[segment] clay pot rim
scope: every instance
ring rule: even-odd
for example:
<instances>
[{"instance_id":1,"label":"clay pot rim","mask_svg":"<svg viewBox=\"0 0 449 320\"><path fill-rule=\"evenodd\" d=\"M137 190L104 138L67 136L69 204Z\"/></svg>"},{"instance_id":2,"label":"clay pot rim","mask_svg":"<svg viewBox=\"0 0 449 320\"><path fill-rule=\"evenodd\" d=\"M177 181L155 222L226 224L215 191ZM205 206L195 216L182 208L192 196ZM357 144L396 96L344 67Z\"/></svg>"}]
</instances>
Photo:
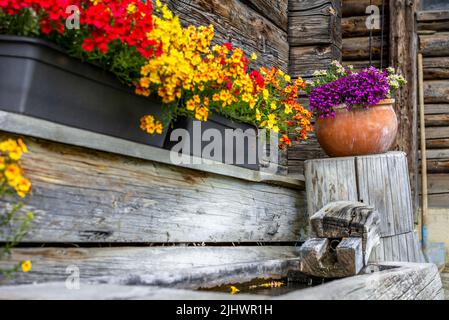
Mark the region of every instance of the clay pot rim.
<instances>
[{"instance_id":1,"label":"clay pot rim","mask_svg":"<svg viewBox=\"0 0 449 320\"><path fill-rule=\"evenodd\" d=\"M338 111L344 111L342 110L350 111L354 111L362 109L366 109L384 106L387 106L392 105L395 103L395 99L384 99L380 101L375 105L370 106L367 108L365 106L359 105L354 106L351 110L347 110L345 105L343 104L341 104L335 107L335 110Z\"/></svg>"}]
</instances>

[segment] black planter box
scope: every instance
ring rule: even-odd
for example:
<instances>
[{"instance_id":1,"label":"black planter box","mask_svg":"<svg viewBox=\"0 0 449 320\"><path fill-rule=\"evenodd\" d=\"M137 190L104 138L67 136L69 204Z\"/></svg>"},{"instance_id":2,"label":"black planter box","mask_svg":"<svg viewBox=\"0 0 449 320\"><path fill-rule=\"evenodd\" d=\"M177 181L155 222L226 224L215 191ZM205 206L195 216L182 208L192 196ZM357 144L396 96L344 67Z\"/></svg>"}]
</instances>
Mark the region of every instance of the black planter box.
<instances>
[{"instance_id":1,"label":"black planter box","mask_svg":"<svg viewBox=\"0 0 449 320\"><path fill-rule=\"evenodd\" d=\"M256 127L243 123L235 122L217 114L209 116L208 121L204 122L185 118L181 118L174 122L173 126L169 130L165 145L165 149L171 149L176 145L181 144L183 149L183 153L192 155L202 158L225 162L226 146L233 151L232 157L228 154L228 164L255 170L259 170L260 166L258 150L257 129ZM202 138L208 129L217 129L221 137L221 155L213 153L209 156L204 154L205 147L213 142L213 138L206 137L204 142ZM187 132L190 139L184 138L172 139L176 141L171 141L171 136L175 129L183 129ZM241 145L240 160L237 156L236 148L240 140ZM194 128L195 123L198 127L197 132L201 134L194 135ZM234 136L226 135L226 129ZM186 152L186 146L190 152ZM189 141L188 146L185 142Z\"/></svg>"},{"instance_id":2,"label":"black planter box","mask_svg":"<svg viewBox=\"0 0 449 320\"><path fill-rule=\"evenodd\" d=\"M157 117L161 115L163 110L162 103L155 99L142 97L133 93L132 89L121 85L114 75L96 66L71 58L56 46L43 40L34 38L0 35L0 109L7 111L35 117L70 126L153 146L162 147L164 143L167 130L161 135L149 135L140 129L140 118L144 115L151 114Z\"/></svg>"}]
</instances>

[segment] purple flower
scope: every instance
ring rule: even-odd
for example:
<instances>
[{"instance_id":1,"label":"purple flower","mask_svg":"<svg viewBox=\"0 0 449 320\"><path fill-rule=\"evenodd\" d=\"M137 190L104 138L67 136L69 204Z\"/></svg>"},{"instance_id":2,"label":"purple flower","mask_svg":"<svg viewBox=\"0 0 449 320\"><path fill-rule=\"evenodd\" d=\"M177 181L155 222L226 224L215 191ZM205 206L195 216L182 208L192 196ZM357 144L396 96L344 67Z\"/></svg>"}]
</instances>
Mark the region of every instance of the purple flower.
<instances>
[{"instance_id":1,"label":"purple flower","mask_svg":"<svg viewBox=\"0 0 449 320\"><path fill-rule=\"evenodd\" d=\"M357 73L353 73L332 82L325 84L313 89L310 94L310 109L317 116L321 118L334 117L335 113L334 107L343 104L349 110L358 105L365 107L373 106L377 104L388 96L389 89L388 76L387 72L380 71L372 66Z\"/></svg>"}]
</instances>

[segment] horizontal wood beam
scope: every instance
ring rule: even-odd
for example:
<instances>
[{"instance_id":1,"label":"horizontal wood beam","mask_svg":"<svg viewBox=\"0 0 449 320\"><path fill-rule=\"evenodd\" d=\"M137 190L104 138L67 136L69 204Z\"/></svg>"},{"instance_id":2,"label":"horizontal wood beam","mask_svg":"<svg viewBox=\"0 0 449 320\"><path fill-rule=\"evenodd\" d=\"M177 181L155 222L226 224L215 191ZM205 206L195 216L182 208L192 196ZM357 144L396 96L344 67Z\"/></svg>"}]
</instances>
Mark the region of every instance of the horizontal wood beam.
<instances>
[{"instance_id":1,"label":"horizontal wood beam","mask_svg":"<svg viewBox=\"0 0 449 320\"><path fill-rule=\"evenodd\" d=\"M343 41L342 51L342 55L346 61L359 60L369 60L369 37L356 37L354 38L344 38ZM380 60L381 46L381 39L378 35L372 38L372 58L375 60ZM388 49L388 40L384 38L384 49ZM388 50L384 50L384 62L388 55Z\"/></svg>"},{"instance_id":2,"label":"horizontal wood beam","mask_svg":"<svg viewBox=\"0 0 449 320\"><path fill-rule=\"evenodd\" d=\"M424 81L424 95L426 104L449 104L449 81L445 80L435 80L431 81Z\"/></svg>"},{"instance_id":3,"label":"horizontal wood beam","mask_svg":"<svg viewBox=\"0 0 449 320\"><path fill-rule=\"evenodd\" d=\"M449 84L449 57L436 57L432 58L428 57L423 59L423 74L425 80L435 80L446 79Z\"/></svg>"},{"instance_id":4,"label":"horizontal wood beam","mask_svg":"<svg viewBox=\"0 0 449 320\"><path fill-rule=\"evenodd\" d=\"M434 57L449 56L449 32L443 32L430 35L419 35L419 51L426 57Z\"/></svg>"},{"instance_id":5,"label":"horizontal wood beam","mask_svg":"<svg viewBox=\"0 0 449 320\"><path fill-rule=\"evenodd\" d=\"M3 284L17 284L65 281L68 276L66 270L68 266L77 266L81 283L100 283L136 285L152 285L195 289L205 285L211 287L229 283L246 282L258 278L281 278L286 276L288 271L299 268L298 248L292 247L261 247L158 247L136 248L131 247L109 248L32 248L14 249L9 261L1 260L0 266L7 267L24 260L31 260L33 264L32 272L26 274L19 272L10 279L5 279Z\"/></svg>"}]
</instances>

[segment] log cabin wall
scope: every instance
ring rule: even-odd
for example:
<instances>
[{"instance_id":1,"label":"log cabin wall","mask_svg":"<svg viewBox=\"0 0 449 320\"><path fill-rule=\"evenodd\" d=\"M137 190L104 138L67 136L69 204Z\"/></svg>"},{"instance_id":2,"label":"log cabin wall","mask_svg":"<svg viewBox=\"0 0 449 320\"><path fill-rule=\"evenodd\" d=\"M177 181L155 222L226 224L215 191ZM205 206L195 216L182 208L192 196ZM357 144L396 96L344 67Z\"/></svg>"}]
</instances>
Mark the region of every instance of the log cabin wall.
<instances>
[{"instance_id":1,"label":"log cabin wall","mask_svg":"<svg viewBox=\"0 0 449 320\"><path fill-rule=\"evenodd\" d=\"M426 137L427 152L429 207L428 215L429 241L434 242L445 242L448 249L449 245L449 237L447 233L449 226L449 4L446 9L435 11L421 11L417 13L417 21L419 37L419 49L423 56L424 90Z\"/></svg>"},{"instance_id":2,"label":"log cabin wall","mask_svg":"<svg viewBox=\"0 0 449 320\"><path fill-rule=\"evenodd\" d=\"M249 54L256 52L258 56L257 65L270 67L275 66L287 72L289 57L289 46L287 33L288 27L288 0L168 0L167 2L174 13L178 15L184 25L214 25L216 36L214 42L219 43L229 42L244 49Z\"/></svg>"},{"instance_id":3,"label":"log cabin wall","mask_svg":"<svg viewBox=\"0 0 449 320\"><path fill-rule=\"evenodd\" d=\"M289 39L290 49L289 72L295 78L299 76L303 77L305 80L310 79L315 70L324 69L330 64L332 60L341 60L341 48L342 44L341 23L341 0L321 0L317 1L307 0L289 0ZM310 139L304 142L294 142L293 146L288 150L288 167L289 175L293 177L304 175L304 162L309 159L313 159L326 157L326 156L312 133ZM307 100L304 99L303 104L307 106Z\"/></svg>"}]
</instances>

